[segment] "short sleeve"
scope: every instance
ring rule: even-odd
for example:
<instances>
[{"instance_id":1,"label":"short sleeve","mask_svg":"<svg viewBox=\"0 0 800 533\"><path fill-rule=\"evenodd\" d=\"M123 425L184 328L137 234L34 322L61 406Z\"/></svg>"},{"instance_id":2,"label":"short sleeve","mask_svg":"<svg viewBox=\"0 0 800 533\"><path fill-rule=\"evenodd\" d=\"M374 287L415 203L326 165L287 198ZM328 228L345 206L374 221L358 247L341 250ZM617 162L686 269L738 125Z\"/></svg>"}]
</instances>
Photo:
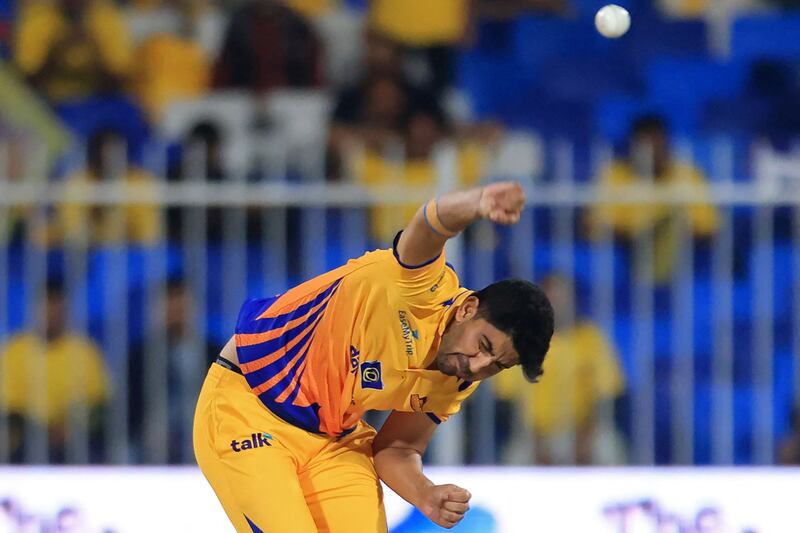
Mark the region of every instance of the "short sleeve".
<instances>
[{"instance_id":1,"label":"short sleeve","mask_svg":"<svg viewBox=\"0 0 800 533\"><path fill-rule=\"evenodd\" d=\"M438 424L446 421L451 416L456 414L460 411L462 403L478 388L479 382L461 381L456 392L446 403L446 407L442 409L437 409L431 412L426 412L427 416L433 421Z\"/></svg>"},{"instance_id":2,"label":"short sleeve","mask_svg":"<svg viewBox=\"0 0 800 533\"><path fill-rule=\"evenodd\" d=\"M447 264L444 251L436 257L418 265L410 265L401 261L396 249L402 232L398 232L394 239L392 250L395 262L395 280L400 296L411 304L423 306L439 304L443 295L450 294L459 289L459 282L458 277L453 268Z\"/></svg>"}]
</instances>

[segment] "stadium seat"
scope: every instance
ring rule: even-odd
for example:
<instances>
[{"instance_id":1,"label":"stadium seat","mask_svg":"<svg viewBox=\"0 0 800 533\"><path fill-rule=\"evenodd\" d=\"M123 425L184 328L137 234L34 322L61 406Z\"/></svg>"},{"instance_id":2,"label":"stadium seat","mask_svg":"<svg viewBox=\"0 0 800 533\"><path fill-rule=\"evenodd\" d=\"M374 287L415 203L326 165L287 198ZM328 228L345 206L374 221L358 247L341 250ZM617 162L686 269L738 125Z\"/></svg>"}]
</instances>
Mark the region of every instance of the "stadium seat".
<instances>
[{"instance_id":1,"label":"stadium seat","mask_svg":"<svg viewBox=\"0 0 800 533\"><path fill-rule=\"evenodd\" d=\"M543 170L544 160L544 148L541 138L534 134L519 131L515 132L507 132L499 143L485 167L485 174L494 179L515 179L525 183L535 182L540 176Z\"/></svg>"},{"instance_id":2,"label":"stadium seat","mask_svg":"<svg viewBox=\"0 0 800 533\"><path fill-rule=\"evenodd\" d=\"M647 93L657 100L671 101L682 104L686 103L701 102L713 97L720 98L737 96L744 90L748 74L746 65L738 62L728 62L724 63L704 58L662 57L653 61L644 69Z\"/></svg>"},{"instance_id":3,"label":"stadium seat","mask_svg":"<svg viewBox=\"0 0 800 533\"><path fill-rule=\"evenodd\" d=\"M523 67L512 57L506 55L496 56L478 49L473 49L461 53L458 60L458 87L466 93L471 105L471 115L478 120L513 115L514 105L521 101L521 93L532 87L536 77L536 69Z\"/></svg>"},{"instance_id":4,"label":"stadium seat","mask_svg":"<svg viewBox=\"0 0 800 533\"><path fill-rule=\"evenodd\" d=\"M628 54L628 60L635 64L643 66L654 59L664 56L681 57L707 57L707 29L704 21L684 21L668 20L658 17L643 17L633 22L629 35L623 38L629 40L628 45L625 49Z\"/></svg>"},{"instance_id":5,"label":"stadium seat","mask_svg":"<svg viewBox=\"0 0 800 533\"><path fill-rule=\"evenodd\" d=\"M748 16L737 19L733 26L731 42L731 56L735 59L743 61L751 61L761 58L773 58L795 60L800 56L800 15L783 12L777 12L773 14Z\"/></svg>"},{"instance_id":6,"label":"stadium seat","mask_svg":"<svg viewBox=\"0 0 800 533\"><path fill-rule=\"evenodd\" d=\"M571 101L593 103L602 96L609 93L618 93L635 92L641 90L641 84L638 72L628 63L621 61L599 61L591 56L586 58L564 59L560 58L546 62L540 68L539 84L544 95L549 98Z\"/></svg>"},{"instance_id":7,"label":"stadium seat","mask_svg":"<svg viewBox=\"0 0 800 533\"><path fill-rule=\"evenodd\" d=\"M141 162L143 150L150 133L146 118L141 109L131 101L123 97L103 97L63 103L55 107L56 113L79 138L87 139L96 131L102 129L113 129L124 135L128 145L129 159L136 164Z\"/></svg>"},{"instance_id":8,"label":"stadium seat","mask_svg":"<svg viewBox=\"0 0 800 533\"><path fill-rule=\"evenodd\" d=\"M615 55L619 58L624 48L621 41L603 38L595 29L593 20L589 19L568 20L568 19L543 16L524 16L517 20L514 27L514 48L517 59L524 68L537 68L555 57L562 59L571 58L607 58L612 62Z\"/></svg>"},{"instance_id":9,"label":"stadium seat","mask_svg":"<svg viewBox=\"0 0 800 533\"><path fill-rule=\"evenodd\" d=\"M281 90L268 93L260 103L260 111L265 121L264 134L261 138L262 144L258 148L259 153L268 148L271 154L280 154L284 156L286 168L292 169L302 176L324 177L324 164L325 144L327 139L328 119L332 104L329 93L322 91L300 90Z\"/></svg>"},{"instance_id":10,"label":"stadium seat","mask_svg":"<svg viewBox=\"0 0 800 533\"><path fill-rule=\"evenodd\" d=\"M250 131L257 116L257 108L250 94L236 91L226 91L212 94L202 99L181 101L170 104L165 110L157 129L158 134L166 140L177 143L182 142L193 127L200 122L209 121L218 125L221 130L223 143L223 160L228 172L238 174L247 172L251 163L252 152Z\"/></svg>"}]
</instances>

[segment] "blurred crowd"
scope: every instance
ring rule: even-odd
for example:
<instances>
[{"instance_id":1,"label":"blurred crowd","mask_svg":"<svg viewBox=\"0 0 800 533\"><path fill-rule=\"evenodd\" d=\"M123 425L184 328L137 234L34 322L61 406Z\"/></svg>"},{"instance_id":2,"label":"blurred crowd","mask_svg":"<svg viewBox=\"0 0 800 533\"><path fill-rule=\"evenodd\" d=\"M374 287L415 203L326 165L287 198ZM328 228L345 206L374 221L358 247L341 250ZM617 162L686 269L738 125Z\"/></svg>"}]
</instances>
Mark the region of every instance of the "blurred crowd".
<instances>
[{"instance_id":1,"label":"blurred crowd","mask_svg":"<svg viewBox=\"0 0 800 533\"><path fill-rule=\"evenodd\" d=\"M191 213L176 207L158 207L159 183L226 183L280 180L359 184L368 190L385 186L437 189L436 156L446 147L454 157L458 186L476 185L504 168L514 136L508 119L474 111L459 88L461 52L508 38L503 28L519 17L573 18L578 1L549 0L7 0L0 5L0 181L38 184L52 179L61 187L61 202L51 206L15 205L0 222L2 244L85 249L125 243L142 247L186 241ZM542 384L526 388L511 372L497 383L498 420L517 429L499 436L505 460L546 464L618 464L626 462L625 425L626 379L611 333L577 308L575 279L553 271L541 280L561 314ZM86 334L70 330L64 306L64 279L53 275L37 298L40 327L16 332L0 346L0 374L6 379L2 401L13 463L26 461L26 442L45 432L49 462L105 461L109 401L116 382L98 345ZM720 229L720 214L708 198L705 170L675 153L669 117L648 111L627 122L622 150L595 178L602 194L620 194L637 185L688 192L696 199L690 207L604 204L579 213L576 232L586 242L611 235L630 250L652 233L654 284L668 285L676 269L682 227L701 243ZM190 435L194 398L216 347L197 326L194 295L179 275L162 281L164 319L132 346L126 372L131 462L192 462ZM370 245L386 245L418 206L374 207L368 215ZM706 16L715 2L700 0L663 0L656 3L660 14L687 19ZM123 185L133 200L120 209L84 201L105 184ZM223 207L204 209L207 242L223 240ZM797 415L790 435L779 449L782 462L799 462ZM267 229L256 211L246 211L246 234L261 242ZM797 1L740 1L739 9L794 8ZM147 156L152 144L167 156L156 165ZM535 434L535 448L526 448L520 430ZM91 443L85 457L74 450L82 438Z\"/></svg>"}]
</instances>

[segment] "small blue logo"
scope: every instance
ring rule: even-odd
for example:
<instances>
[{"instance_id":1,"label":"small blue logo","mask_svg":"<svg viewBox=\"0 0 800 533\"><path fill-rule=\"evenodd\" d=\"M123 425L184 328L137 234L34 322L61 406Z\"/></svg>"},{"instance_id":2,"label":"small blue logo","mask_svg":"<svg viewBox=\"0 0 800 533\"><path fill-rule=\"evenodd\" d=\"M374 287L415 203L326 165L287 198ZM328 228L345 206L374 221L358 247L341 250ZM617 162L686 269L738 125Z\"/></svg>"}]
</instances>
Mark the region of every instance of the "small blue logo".
<instances>
[{"instance_id":1,"label":"small blue logo","mask_svg":"<svg viewBox=\"0 0 800 533\"><path fill-rule=\"evenodd\" d=\"M350 369L351 373L355 373L358 367L359 363L359 358L360 354L359 350L355 347L351 345L350 348Z\"/></svg>"},{"instance_id":2,"label":"small blue logo","mask_svg":"<svg viewBox=\"0 0 800 533\"><path fill-rule=\"evenodd\" d=\"M366 361L361 363L361 385L363 390L368 388L382 390L383 386L381 368L381 361Z\"/></svg>"}]
</instances>

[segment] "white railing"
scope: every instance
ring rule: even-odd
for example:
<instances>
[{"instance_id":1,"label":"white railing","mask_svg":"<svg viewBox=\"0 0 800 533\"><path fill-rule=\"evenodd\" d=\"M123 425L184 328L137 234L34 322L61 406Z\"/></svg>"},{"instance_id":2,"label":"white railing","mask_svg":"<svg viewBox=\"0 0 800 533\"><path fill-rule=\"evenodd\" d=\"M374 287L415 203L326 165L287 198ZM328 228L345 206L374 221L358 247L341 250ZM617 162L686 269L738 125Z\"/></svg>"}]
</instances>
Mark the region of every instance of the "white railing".
<instances>
[{"instance_id":1,"label":"white railing","mask_svg":"<svg viewBox=\"0 0 800 533\"><path fill-rule=\"evenodd\" d=\"M573 147L567 142L553 143L552 180L536 181L521 175L529 205L520 223L506 232L481 222L447 249L466 286L480 288L503 274L536 280L545 270L558 270L588 292L587 305L569 304L568 316L587 315L621 346L630 402L621 412L630 422L629 461L638 465L658 462L731 464L745 456L758 465L774 462L776 418L788 405L776 404L776 332L791 336L789 352L794 359L793 400L800 401L800 289L797 246L791 247L793 293L777 295L792 302L789 306L773 299L777 270L787 265L774 263L775 212L788 208L792 218L791 246L799 242L800 167L795 156L783 156L761 145L754 150L753 179L734 182L733 147L721 141L713 159L706 198L689 189L653 187L645 183L614 194L576 175ZM185 439L196 387L196 367L206 359L203 352L190 364L170 369L177 355L163 326L169 313L165 281L180 272L188 289L187 343L200 352L207 339L218 346L231 331L240 303L249 295L279 292L369 248L368 207L420 204L438 190L450 190L457 181L452 151L442 150L436 164L442 181L426 189L400 186L367 189L354 184L264 182L205 183L201 176L181 183L158 182L154 194L137 192L118 181L98 185L68 200L76 205L113 207L148 202L165 209L178 207L183 224L178 241L158 240L145 246L116 241L98 248L86 241L69 244L61 257L39 243L33 230L20 242L0 241L0 340L4 343L15 333L28 327L43 332L37 298L55 261L60 261L69 303L69 327L98 341L113 379L113 392L103 420L104 441L98 457L90 442L89 409L79 404L67 427L65 453L67 462L98 460L114 463L192 461ZM670 280L660 285L653 275L654 235L647 230L635 240L629 258L619 258L619 242L606 227L591 241L580 238L584 209L603 204L681 207L705 202L717 206L721 225L710 240L706 263L710 308L697 316L698 265L689 219L677 224L679 248ZM496 412L492 385L487 381L469 403L470 417L460 415L440 427L430 455L433 463L494 462L501 456L512 462L530 462L536 440L521 407L512 413L511 444L495 440ZM6 228L15 209L29 207L26 220L33 228L47 226L48 209L64 200L60 184L18 184L0 178L0 228ZM143 345L144 400L140 438L129 435L129 386L132 343L139 339ZM45 428L27 425L24 434L24 462L47 462L49 443ZM735 224L734 209L753 210L745 225L758 259L740 256L741 227ZM13 456L10 419L0 416L0 463ZM734 292L745 285L751 288L753 311L741 314L742 297ZM734 345L742 326L753 328L749 350ZM599 427L614 426L613 412L602 410L595 413ZM594 160L595 174L609 161L609 149L602 147ZM187 385L178 397L170 396L175 371ZM112 209L108 223L124 225L125 209ZM745 259L753 268L746 276L733 271L735 261ZM742 442L742 427L749 416L751 451ZM710 427L708 440L697 433L696 420L705 420ZM697 364L709 364L708 377L696 376ZM776 315L776 306L792 315L787 331L785 317ZM577 437L573 432L565 442L574 449ZM9 386L10 376L0 376L0 388ZM707 353L697 354L697 344L708 344ZM752 363L750 372L742 371L743 360ZM620 269L631 273L622 283ZM169 448L183 438L178 452ZM209 241L209 230L219 233Z\"/></svg>"}]
</instances>

